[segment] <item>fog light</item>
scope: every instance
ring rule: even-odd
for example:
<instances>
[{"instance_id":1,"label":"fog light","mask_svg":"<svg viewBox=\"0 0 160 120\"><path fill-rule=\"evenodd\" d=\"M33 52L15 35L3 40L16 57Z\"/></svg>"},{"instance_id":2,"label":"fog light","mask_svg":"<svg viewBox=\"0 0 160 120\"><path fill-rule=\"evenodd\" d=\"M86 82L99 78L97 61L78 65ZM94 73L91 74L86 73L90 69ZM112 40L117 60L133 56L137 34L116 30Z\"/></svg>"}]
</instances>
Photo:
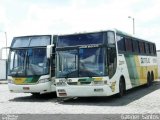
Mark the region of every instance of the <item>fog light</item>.
<instances>
[{"instance_id":1,"label":"fog light","mask_svg":"<svg viewBox=\"0 0 160 120\"><path fill-rule=\"evenodd\" d=\"M56 85L59 86L65 86L67 84L64 82L57 82Z\"/></svg>"}]
</instances>

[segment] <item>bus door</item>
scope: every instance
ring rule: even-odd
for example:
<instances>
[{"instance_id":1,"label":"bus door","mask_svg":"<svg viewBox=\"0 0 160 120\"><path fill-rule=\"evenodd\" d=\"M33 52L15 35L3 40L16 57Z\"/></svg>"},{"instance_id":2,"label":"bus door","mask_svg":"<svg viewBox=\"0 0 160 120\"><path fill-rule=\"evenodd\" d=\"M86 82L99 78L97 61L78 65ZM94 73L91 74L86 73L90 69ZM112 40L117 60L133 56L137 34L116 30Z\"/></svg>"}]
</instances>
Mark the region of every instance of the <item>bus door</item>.
<instances>
[{"instance_id":1,"label":"bus door","mask_svg":"<svg viewBox=\"0 0 160 120\"><path fill-rule=\"evenodd\" d=\"M108 46L107 50L108 48L107 52L108 64L108 73L110 80L112 78L116 71L117 61L116 49L115 38L114 32L109 32L107 34L108 42Z\"/></svg>"}]
</instances>

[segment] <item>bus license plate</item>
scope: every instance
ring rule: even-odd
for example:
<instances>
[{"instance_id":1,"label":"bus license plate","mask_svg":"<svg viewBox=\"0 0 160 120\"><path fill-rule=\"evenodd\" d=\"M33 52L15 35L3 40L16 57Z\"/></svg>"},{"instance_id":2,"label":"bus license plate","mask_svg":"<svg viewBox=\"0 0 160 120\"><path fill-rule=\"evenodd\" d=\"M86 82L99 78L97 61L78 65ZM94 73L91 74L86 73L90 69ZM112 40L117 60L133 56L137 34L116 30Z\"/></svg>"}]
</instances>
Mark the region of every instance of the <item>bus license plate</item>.
<instances>
[{"instance_id":1,"label":"bus license plate","mask_svg":"<svg viewBox=\"0 0 160 120\"><path fill-rule=\"evenodd\" d=\"M23 90L30 90L30 88L28 87L23 87Z\"/></svg>"},{"instance_id":2,"label":"bus license plate","mask_svg":"<svg viewBox=\"0 0 160 120\"><path fill-rule=\"evenodd\" d=\"M103 92L103 88L96 88L95 87L94 92Z\"/></svg>"}]
</instances>

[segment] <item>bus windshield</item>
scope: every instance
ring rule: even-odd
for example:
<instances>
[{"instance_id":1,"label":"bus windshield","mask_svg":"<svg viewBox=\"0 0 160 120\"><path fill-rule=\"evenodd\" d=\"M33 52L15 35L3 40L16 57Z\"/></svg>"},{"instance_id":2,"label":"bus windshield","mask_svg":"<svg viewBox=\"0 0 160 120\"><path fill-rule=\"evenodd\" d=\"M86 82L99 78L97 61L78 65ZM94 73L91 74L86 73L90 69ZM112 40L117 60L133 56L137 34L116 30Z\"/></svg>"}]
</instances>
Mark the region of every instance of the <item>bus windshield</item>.
<instances>
[{"instance_id":1,"label":"bus windshield","mask_svg":"<svg viewBox=\"0 0 160 120\"><path fill-rule=\"evenodd\" d=\"M80 48L79 53L79 77L84 77L89 76L93 77L94 76L104 76L104 65L105 67L104 62L104 48Z\"/></svg>"},{"instance_id":2,"label":"bus windshield","mask_svg":"<svg viewBox=\"0 0 160 120\"><path fill-rule=\"evenodd\" d=\"M29 48L27 49L12 49L10 53L9 62L9 75L16 76L25 76L42 75L47 74L49 72L49 68L46 56L46 48Z\"/></svg>"},{"instance_id":3,"label":"bus windshield","mask_svg":"<svg viewBox=\"0 0 160 120\"><path fill-rule=\"evenodd\" d=\"M81 48L73 50L57 51L57 77L61 77L60 78L64 77L68 78L69 77L93 77L104 76L105 74L105 69L104 48L102 47L97 47L93 48Z\"/></svg>"},{"instance_id":4,"label":"bus windshield","mask_svg":"<svg viewBox=\"0 0 160 120\"><path fill-rule=\"evenodd\" d=\"M73 77L77 76L78 72L78 51L76 50L67 50L65 51L57 51L57 66L58 64L57 73L57 77Z\"/></svg>"}]
</instances>

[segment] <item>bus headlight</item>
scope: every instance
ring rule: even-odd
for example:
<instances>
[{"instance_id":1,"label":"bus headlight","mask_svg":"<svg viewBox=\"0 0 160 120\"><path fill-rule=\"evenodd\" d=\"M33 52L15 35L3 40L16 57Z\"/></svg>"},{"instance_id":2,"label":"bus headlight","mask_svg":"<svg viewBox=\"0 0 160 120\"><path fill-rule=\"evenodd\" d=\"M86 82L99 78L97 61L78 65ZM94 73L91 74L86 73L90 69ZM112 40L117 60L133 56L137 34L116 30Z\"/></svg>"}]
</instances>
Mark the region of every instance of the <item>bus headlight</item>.
<instances>
[{"instance_id":1,"label":"bus headlight","mask_svg":"<svg viewBox=\"0 0 160 120\"><path fill-rule=\"evenodd\" d=\"M41 79L40 78L39 83L41 83L49 82L49 79L45 78L47 79Z\"/></svg>"},{"instance_id":2,"label":"bus headlight","mask_svg":"<svg viewBox=\"0 0 160 120\"><path fill-rule=\"evenodd\" d=\"M66 85L66 79L64 78L57 80L56 83L57 86L62 86Z\"/></svg>"},{"instance_id":3,"label":"bus headlight","mask_svg":"<svg viewBox=\"0 0 160 120\"><path fill-rule=\"evenodd\" d=\"M59 79L59 82L64 83L66 82L66 79Z\"/></svg>"},{"instance_id":4,"label":"bus headlight","mask_svg":"<svg viewBox=\"0 0 160 120\"><path fill-rule=\"evenodd\" d=\"M65 86L67 84L64 82L57 82L56 85L59 86Z\"/></svg>"}]
</instances>

